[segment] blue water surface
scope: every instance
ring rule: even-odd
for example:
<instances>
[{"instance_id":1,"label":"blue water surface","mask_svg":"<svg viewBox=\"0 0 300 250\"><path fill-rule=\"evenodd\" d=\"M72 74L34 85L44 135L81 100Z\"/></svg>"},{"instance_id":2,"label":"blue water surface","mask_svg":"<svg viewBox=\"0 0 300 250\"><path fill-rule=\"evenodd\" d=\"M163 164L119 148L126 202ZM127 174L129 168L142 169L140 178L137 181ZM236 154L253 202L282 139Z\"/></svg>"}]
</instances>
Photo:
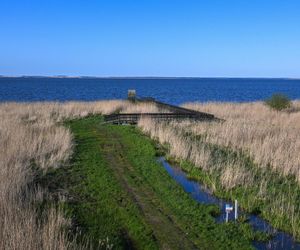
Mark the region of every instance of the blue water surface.
<instances>
[{"instance_id":1,"label":"blue water surface","mask_svg":"<svg viewBox=\"0 0 300 250\"><path fill-rule=\"evenodd\" d=\"M232 79L226 78L151 78L144 79L140 78L43 78L30 78L26 77L16 78L0 77L0 101L61 101L76 100L89 101L103 99L121 99L126 98L128 89L135 89L140 97L151 96L161 101L173 104L179 104L192 101L198 101L202 102L209 101L230 101L245 102L265 99L274 93L283 93L287 95L292 99L300 99L300 80L292 79L262 79L246 78L240 79L236 78Z\"/></svg>"}]
</instances>

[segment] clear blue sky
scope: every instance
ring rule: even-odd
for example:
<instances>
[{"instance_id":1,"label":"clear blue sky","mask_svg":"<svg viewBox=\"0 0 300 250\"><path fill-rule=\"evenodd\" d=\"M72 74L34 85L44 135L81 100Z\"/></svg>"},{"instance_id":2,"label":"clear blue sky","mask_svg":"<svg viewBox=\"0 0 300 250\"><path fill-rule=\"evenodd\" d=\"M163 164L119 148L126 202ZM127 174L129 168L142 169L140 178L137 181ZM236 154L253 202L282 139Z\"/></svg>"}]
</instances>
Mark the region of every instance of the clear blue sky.
<instances>
[{"instance_id":1,"label":"clear blue sky","mask_svg":"<svg viewBox=\"0 0 300 250\"><path fill-rule=\"evenodd\" d=\"M136 1L122 0L92 1L44 0L29 1L3 0L0 4L0 75L60 75L123 76L153 76L248 77L300 77L300 0L200 0L196 1L182 0L160 0Z\"/></svg>"}]
</instances>

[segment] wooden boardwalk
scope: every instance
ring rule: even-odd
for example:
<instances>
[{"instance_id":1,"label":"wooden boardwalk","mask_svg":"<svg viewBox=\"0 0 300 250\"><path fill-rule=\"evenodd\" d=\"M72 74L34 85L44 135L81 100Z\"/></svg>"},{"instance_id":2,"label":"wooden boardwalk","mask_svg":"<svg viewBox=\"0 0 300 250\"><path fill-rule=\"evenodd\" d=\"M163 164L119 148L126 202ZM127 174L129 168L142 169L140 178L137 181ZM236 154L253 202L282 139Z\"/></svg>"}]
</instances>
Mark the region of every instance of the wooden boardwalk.
<instances>
[{"instance_id":1,"label":"wooden boardwalk","mask_svg":"<svg viewBox=\"0 0 300 250\"><path fill-rule=\"evenodd\" d=\"M210 117L191 113L130 113L126 114L113 114L104 116L104 121L109 122L117 124L137 124L138 120L142 118L148 118L162 120L166 121L175 120L189 119L194 120L202 120L200 121L207 120L211 120L214 118Z\"/></svg>"},{"instance_id":2,"label":"wooden boardwalk","mask_svg":"<svg viewBox=\"0 0 300 250\"><path fill-rule=\"evenodd\" d=\"M159 108L167 110L172 113L121 113L117 114L105 115L104 118L105 122L117 124L137 124L140 118L148 118L165 121L178 120L188 119L198 121L208 121L219 120L213 115L208 113L200 112L180 107L168 104L153 100L149 101L145 101L139 100L139 102L145 102L152 103L156 104Z\"/></svg>"}]
</instances>

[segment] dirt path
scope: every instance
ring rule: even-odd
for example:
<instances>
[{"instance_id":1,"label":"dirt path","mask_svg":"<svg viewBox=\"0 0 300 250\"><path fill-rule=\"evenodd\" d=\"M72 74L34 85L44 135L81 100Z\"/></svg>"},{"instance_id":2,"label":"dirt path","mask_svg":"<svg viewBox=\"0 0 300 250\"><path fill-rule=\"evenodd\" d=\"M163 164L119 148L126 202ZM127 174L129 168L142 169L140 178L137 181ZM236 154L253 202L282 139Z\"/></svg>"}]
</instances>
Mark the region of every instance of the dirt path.
<instances>
[{"instance_id":1,"label":"dirt path","mask_svg":"<svg viewBox=\"0 0 300 250\"><path fill-rule=\"evenodd\" d=\"M102 155L113 171L115 176L140 210L144 216L146 222L151 226L154 236L158 242L161 249L197 249L197 247L188 239L183 231L176 225L172 219L171 212L166 207L162 208L158 197L149 183L145 182L126 158L124 146L120 137L117 133L113 133L102 126L97 129L97 134L101 140L100 149Z\"/></svg>"}]
</instances>

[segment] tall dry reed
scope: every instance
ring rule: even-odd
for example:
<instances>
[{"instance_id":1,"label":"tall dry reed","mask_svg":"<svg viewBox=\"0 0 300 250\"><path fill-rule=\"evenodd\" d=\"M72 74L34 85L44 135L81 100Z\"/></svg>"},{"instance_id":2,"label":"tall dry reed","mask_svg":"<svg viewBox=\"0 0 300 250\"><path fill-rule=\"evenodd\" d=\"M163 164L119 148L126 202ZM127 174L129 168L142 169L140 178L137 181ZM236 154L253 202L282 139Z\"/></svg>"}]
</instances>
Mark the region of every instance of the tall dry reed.
<instances>
[{"instance_id":1,"label":"tall dry reed","mask_svg":"<svg viewBox=\"0 0 300 250\"><path fill-rule=\"evenodd\" d=\"M127 105L124 105L121 111L119 112L124 113L169 113L171 112L167 110L157 106L155 103L150 102L146 102L144 103L127 103Z\"/></svg>"},{"instance_id":2,"label":"tall dry reed","mask_svg":"<svg viewBox=\"0 0 300 250\"><path fill-rule=\"evenodd\" d=\"M208 103L204 104L198 103L191 103L183 105L187 108L213 113L220 118L226 119L224 123L194 123L182 124L186 129L196 134L205 135L205 141L211 143L243 150L251 156L259 166L265 166L270 165L274 170L286 175L294 175L300 182L300 112L296 112L300 106L300 102L296 101L293 104L292 112L280 112L272 110L261 102L249 103Z\"/></svg>"},{"instance_id":3,"label":"tall dry reed","mask_svg":"<svg viewBox=\"0 0 300 250\"><path fill-rule=\"evenodd\" d=\"M138 125L144 133L149 134L153 139L157 140L162 144L169 144L169 155L178 159L190 161L198 167L211 174L218 172L220 172L222 177L221 180L225 189L230 189L238 185L242 185L246 186L251 184L253 177L244 165L242 161L234 160L225 161L221 160L218 162L212 161L211 148L209 147L200 140L196 140L191 136L186 136L185 125L190 121L178 122L173 122L169 123L156 121L151 119L144 119L146 118L140 120ZM217 180L211 180L211 187L214 192L214 188L217 184Z\"/></svg>"},{"instance_id":4,"label":"tall dry reed","mask_svg":"<svg viewBox=\"0 0 300 250\"><path fill-rule=\"evenodd\" d=\"M146 133L163 144L168 144L170 156L180 159L187 160L207 173L206 181L213 192L221 185L222 190L226 190L230 193L235 187L242 187L245 193L242 197L245 207L250 209L258 203L264 206L263 215L272 220L274 226L291 231L295 237L300 238L300 208L297 198L300 192L296 182L293 182L290 176L294 176L299 183L300 161L299 155L300 149L300 114L299 110L300 102L294 102L293 108L282 112L273 111L261 103L208 103L204 104L196 103L185 104L184 107L214 114L218 117L226 120L222 122L195 122L191 121L171 122L160 122L149 119L141 119L138 126ZM249 167L248 155L256 164ZM274 177L270 171L274 171L279 176L274 183Z\"/></svg>"},{"instance_id":5,"label":"tall dry reed","mask_svg":"<svg viewBox=\"0 0 300 250\"><path fill-rule=\"evenodd\" d=\"M87 248L87 245L80 246L69 240L66 230L62 230L70 225L70 220L63 217L62 213L53 207L40 213L37 205L44 200L49 198L47 193L34 183L37 168L46 171L50 167L58 167L70 158L72 151L72 136L69 130L57 123L64 120L98 113L107 114L123 109L130 104L125 101L114 101L51 103L47 102L35 103L0 103L0 229L0 249L54 249Z\"/></svg>"}]
</instances>

